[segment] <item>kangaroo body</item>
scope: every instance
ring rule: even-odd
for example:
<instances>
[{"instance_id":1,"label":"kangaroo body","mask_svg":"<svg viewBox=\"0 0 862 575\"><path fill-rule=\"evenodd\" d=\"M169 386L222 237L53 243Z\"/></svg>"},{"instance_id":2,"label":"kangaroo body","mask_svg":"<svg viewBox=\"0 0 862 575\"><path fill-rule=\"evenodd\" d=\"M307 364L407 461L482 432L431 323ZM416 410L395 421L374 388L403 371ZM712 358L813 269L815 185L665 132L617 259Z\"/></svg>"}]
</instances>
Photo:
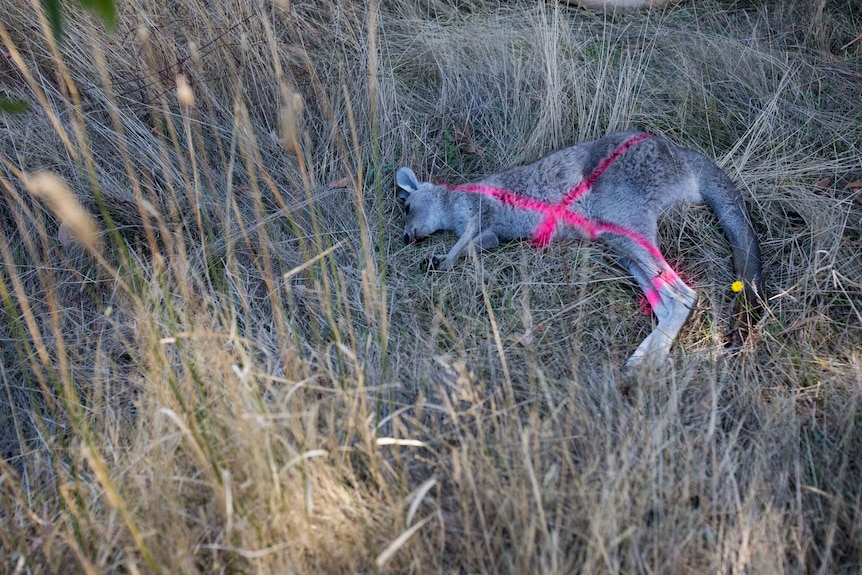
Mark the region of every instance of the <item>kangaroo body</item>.
<instances>
[{"instance_id":1,"label":"kangaroo body","mask_svg":"<svg viewBox=\"0 0 862 575\"><path fill-rule=\"evenodd\" d=\"M734 266L749 301L756 305L762 292L760 251L742 196L724 172L705 156L678 147L665 139L632 130L562 149L532 164L510 169L490 176L478 182L452 187L419 181L409 168L399 168L395 178L406 209L404 241L411 244L441 230L456 232L460 239L445 257L434 256L430 263L439 270L449 270L471 245L480 250L495 248L501 240L529 239L539 248L559 238L578 238L601 241L613 251L639 284L659 321L654 331L639 345L626 364L630 369L646 362L653 364L665 361L672 344L697 301L697 295L666 262L658 248L658 219L667 208L679 202L711 206L732 246Z\"/></svg>"}]
</instances>

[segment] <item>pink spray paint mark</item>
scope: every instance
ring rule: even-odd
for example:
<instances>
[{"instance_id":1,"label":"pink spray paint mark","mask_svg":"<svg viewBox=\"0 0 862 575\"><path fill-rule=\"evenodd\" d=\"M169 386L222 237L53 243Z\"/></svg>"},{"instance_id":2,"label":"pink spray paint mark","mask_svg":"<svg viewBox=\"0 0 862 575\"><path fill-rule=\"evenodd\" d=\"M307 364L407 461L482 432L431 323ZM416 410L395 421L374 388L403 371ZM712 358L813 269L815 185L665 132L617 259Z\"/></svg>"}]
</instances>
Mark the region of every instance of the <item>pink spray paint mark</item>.
<instances>
[{"instance_id":1,"label":"pink spray paint mark","mask_svg":"<svg viewBox=\"0 0 862 575\"><path fill-rule=\"evenodd\" d=\"M647 302L652 310L653 309L658 306L661 301L661 298L658 291L652 290L647 290L645 294Z\"/></svg>"},{"instance_id":2,"label":"pink spray paint mark","mask_svg":"<svg viewBox=\"0 0 862 575\"><path fill-rule=\"evenodd\" d=\"M639 313L649 316L653 314L653 311L660 301L658 294L652 290L650 290L651 294L649 296L643 295L638 298L639 309Z\"/></svg>"},{"instance_id":3,"label":"pink spray paint mark","mask_svg":"<svg viewBox=\"0 0 862 575\"><path fill-rule=\"evenodd\" d=\"M673 271L668 268L667 270L662 272L652 280L653 288L649 288L645 290L644 295L640 302L640 312L646 315L651 315L661 302L661 297L660 293L665 285L672 283L665 278L669 273L673 275Z\"/></svg>"},{"instance_id":4,"label":"pink spray paint mark","mask_svg":"<svg viewBox=\"0 0 862 575\"><path fill-rule=\"evenodd\" d=\"M634 145L652 137L650 134L639 134L625 141L599 162L598 166L583 180L568 191L560 202L553 204L537 199L519 195L509 190L481 184L466 184L450 188L451 190L482 194L493 198L508 206L542 213L546 216L532 232L531 243L537 247L546 247L551 241L559 223L579 228L589 239L594 240L607 233L627 237L635 242L645 250L658 262L662 269L652 282L655 289L645 291L646 300L642 306L648 313L661 302L660 292L664 286L679 280L677 274L670 268L657 246L644 236L629 228L612 223L590 218L576 212L569 211L570 205L589 192L598 180L617 159Z\"/></svg>"},{"instance_id":5,"label":"pink spray paint mark","mask_svg":"<svg viewBox=\"0 0 862 575\"><path fill-rule=\"evenodd\" d=\"M569 211L570 205L589 192L598 180L617 159L630 148L640 142L652 137L648 134L639 134L625 141L599 162L598 166L583 180L568 191L560 202L553 204L536 199L522 196L508 190L481 184L467 184L451 188L455 191L460 191L483 194L498 200L505 205L542 213L546 216L533 231L531 242L538 247L545 247L550 243L557 226L561 222L581 229L589 239L596 239L605 232L625 236L634 240L656 258L662 257L657 247L641 235L630 229L615 224L590 219L580 214Z\"/></svg>"},{"instance_id":6,"label":"pink spray paint mark","mask_svg":"<svg viewBox=\"0 0 862 575\"><path fill-rule=\"evenodd\" d=\"M671 284L675 282L678 278L674 272L668 266L668 270L661 273L652 280L652 284L657 292L661 292L664 287Z\"/></svg>"}]
</instances>

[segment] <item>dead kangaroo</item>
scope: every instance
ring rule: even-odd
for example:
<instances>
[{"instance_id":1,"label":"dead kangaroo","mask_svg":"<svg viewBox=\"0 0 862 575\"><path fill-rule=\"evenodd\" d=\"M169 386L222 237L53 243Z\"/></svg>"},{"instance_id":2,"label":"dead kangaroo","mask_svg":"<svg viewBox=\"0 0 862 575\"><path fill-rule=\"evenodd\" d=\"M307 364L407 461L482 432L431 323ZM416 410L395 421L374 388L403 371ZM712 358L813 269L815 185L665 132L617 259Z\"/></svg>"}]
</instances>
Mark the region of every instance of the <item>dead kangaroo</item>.
<instances>
[{"instance_id":1,"label":"dead kangaroo","mask_svg":"<svg viewBox=\"0 0 862 575\"><path fill-rule=\"evenodd\" d=\"M495 248L501 240L527 239L540 248L559 238L577 238L601 241L611 248L639 284L659 322L625 363L628 370L646 363L656 365L664 362L676 337L697 301L697 294L670 268L658 248L658 218L673 203L706 204L714 211L730 243L738 286L753 309L762 301L762 270L759 246L740 192L716 164L701 154L679 147L665 139L637 131L627 131L562 149L530 165L513 168L475 182L452 187L419 181L410 168L400 168L395 175L405 210L404 242L413 243L441 230L452 231L460 238L446 256L433 256L431 266L448 271L471 244L480 251Z\"/></svg>"}]
</instances>

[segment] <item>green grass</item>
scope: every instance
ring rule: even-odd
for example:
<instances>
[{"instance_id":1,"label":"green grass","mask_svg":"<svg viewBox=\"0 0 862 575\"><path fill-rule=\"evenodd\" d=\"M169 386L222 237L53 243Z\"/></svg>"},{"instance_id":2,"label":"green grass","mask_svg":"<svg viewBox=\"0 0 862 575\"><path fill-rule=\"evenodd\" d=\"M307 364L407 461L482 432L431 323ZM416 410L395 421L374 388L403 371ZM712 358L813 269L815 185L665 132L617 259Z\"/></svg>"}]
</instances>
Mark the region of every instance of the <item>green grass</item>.
<instances>
[{"instance_id":1,"label":"green grass","mask_svg":"<svg viewBox=\"0 0 862 575\"><path fill-rule=\"evenodd\" d=\"M0 0L0 100L27 105L0 116L0 563L4 572L545 573L856 573L862 566L862 270L860 194L844 185L861 178L859 79L862 75L862 14L853 2L687 2L665 11L603 15L549 2L386 2L370 7L355 2L123 2L115 34L104 33L93 16L67 8L63 45L54 49L38 4ZM674 348L672 368L631 382L622 378L621 365L653 325L640 311L634 282L595 244L562 243L541 251L517 242L463 261L449 273L426 273L419 264L455 241L446 235L405 247L391 173L402 164L431 179L459 183L536 158L556 148L631 126L649 130L713 157L741 187L762 243L769 309L741 353L728 357L720 343L730 321L732 271L727 243L708 209L670 213L661 225L662 249L700 293L699 306ZM187 77L193 99L179 103L177 74Z\"/></svg>"}]
</instances>

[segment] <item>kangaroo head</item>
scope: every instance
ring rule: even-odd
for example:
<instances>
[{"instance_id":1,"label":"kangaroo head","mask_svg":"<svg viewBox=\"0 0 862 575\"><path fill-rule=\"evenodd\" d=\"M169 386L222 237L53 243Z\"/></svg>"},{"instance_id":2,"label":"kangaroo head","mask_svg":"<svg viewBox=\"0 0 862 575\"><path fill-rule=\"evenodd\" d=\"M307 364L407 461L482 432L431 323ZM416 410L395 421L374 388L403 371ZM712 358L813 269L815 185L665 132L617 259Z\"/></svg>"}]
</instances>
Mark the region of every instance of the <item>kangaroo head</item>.
<instances>
[{"instance_id":1,"label":"kangaroo head","mask_svg":"<svg viewBox=\"0 0 862 575\"><path fill-rule=\"evenodd\" d=\"M398 198L404 201L405 215L404 242L409 243L422 240L435 232L448 228L447 223L448 217L446 205L446 199L449 192L445 187L426 182L419 182L413 171L403 166L396 171L396 182L399 188Z\"/></svg>"}]
</instances>

